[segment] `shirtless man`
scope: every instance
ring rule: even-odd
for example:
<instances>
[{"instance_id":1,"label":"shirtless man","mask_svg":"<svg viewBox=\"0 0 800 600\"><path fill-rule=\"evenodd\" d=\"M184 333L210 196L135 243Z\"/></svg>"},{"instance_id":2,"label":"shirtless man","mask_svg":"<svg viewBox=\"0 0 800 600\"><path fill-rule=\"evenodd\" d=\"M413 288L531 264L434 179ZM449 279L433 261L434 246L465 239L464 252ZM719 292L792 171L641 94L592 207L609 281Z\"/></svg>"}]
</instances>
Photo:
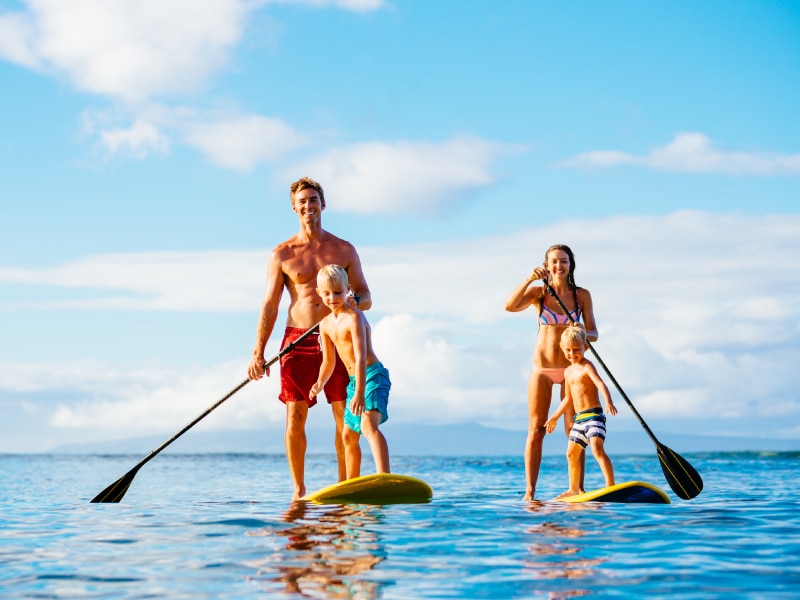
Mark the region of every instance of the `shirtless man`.
<instances>
[{"instance_id":1,"label":"shirtless man","mask_svg":"<svg viewBox=\"0 0 800 600\"><path fill-rule=\"evenodd\" d=\"M327 264L339 264L346 269L353 293L348 301L362 310L370 309L372 301L357 252L352 244L335 236L322 228L321 217L326 205L321 185L307 177L290 185L292 208L299 218L299 232L273 249L268 263L266 289L258 323L254 351L247 373L250 379L261 379L266 373L264 352L277 320L280 302L284 288L289 292L290 299L282 348L318 323L330 312L316 292L316 276L320 267ZM318 333L308 337L281 359L281 390L279 398L286 406L286 424L285 443L289 467L295 488L293 500L305 496L304 463L306 444L305 425L309 408L316 403L316 398L309 398L309 391L317 379L322 359ZM335 370L324 390L327 401L331 405L336 426L335 441L339 482L347 478L342 436L345 403L349 376L343 363L338 358Z\"/></svg>"}]
</instances>

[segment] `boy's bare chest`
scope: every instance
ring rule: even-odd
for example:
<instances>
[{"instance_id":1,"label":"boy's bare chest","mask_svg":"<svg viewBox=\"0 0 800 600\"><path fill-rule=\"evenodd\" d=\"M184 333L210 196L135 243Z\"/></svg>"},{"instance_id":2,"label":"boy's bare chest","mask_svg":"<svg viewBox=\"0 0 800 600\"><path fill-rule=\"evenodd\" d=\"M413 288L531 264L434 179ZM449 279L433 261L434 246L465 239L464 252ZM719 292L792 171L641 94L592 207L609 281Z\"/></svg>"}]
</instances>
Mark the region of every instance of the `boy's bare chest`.
<instances>
[{"instance_id":1,"label":"boy's bare chest","mask_svg":"<svg viewBox=\"0 0 800 600\"><path fill-rule=\"evenodd\" d=\"M584 369L573 367L568 367L564 373L566 382L570 385L577 389L585 389L588 387L594 387L594 383L588 373Z\"/></svg>"},{"instance_id":2,"label":"boy's bare chest","mask_svg":"<svg viewBox=\"0 0 800 600\"><path fill-rule=\"evenodd\" d=\"M350 329L346 323L335 323L330 329L330 333L331 337L338 348L346 347L352 345L352 337Z\"/></svg>"}]
</instances>

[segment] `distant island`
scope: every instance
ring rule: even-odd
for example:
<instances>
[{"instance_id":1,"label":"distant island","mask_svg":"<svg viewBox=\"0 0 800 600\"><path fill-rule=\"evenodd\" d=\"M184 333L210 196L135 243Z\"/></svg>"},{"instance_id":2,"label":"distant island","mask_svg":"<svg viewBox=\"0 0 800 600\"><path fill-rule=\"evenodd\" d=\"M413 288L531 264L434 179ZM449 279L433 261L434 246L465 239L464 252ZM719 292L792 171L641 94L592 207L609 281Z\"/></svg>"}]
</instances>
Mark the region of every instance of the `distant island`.
<instances>
[{"instance_id":1,"label":"distant island","mask_svg":"<svg viewBox=\"0 0 800 600\"><path fill-rule=\"evenodd\" d=\"M522 455L526 437L526 431L497 429L469 423L452 425L428 425L386 424L385 429L392 453L399 456L505 456ZM263 429L240 431L190 431L171 445L165 452L184 453L284 453L283 430ZM679 453L757 451L800 451L800 439L749 438L703 435L659 433L658 440ZM157 435L109 441L68 444L53 447L47 452L78 454L145 454L171 436L174 431ZM654 444L642 429L641 431L616 432L608 437L606 447L610 454L625 455L654 453ZM311 428L308 432L308 453L313 454L332 453L332 428ZM565 449L565 438L561 435L547 435L544 448L545 455L561 455Z\"/></svg>"}]
</instances>

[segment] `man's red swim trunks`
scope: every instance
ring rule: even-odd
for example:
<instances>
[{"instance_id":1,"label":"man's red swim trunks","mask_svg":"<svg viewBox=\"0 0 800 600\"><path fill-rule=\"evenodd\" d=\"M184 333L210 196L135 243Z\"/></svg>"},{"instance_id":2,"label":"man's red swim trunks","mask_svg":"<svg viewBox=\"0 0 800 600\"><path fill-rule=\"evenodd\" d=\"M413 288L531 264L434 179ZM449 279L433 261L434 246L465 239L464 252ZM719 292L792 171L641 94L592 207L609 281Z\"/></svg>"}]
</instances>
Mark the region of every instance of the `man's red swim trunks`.
<instances>
[{"instance_id":1,"label":"man's red swim trunks","mask_svg":"<svg viewBox=\"0 0 800 600\"><path fill-rule=\"evenodd\" d=\"M303 340L290 352L281 358L281 388L279 399L284 403L289 402L308 401L310 407L316 404L316 398L309 400L308 393L313 385L317 381L322 360L322 353L319 341L319 332L314 332ZM325 395L328 403L345 401L347 397L347 387L349 383L349 375L345 366L337 354L334 371L324 389ZM299 328L287 327L282 343L282 348L304 334L308 330Z\"/></svg>"}]
</instances>

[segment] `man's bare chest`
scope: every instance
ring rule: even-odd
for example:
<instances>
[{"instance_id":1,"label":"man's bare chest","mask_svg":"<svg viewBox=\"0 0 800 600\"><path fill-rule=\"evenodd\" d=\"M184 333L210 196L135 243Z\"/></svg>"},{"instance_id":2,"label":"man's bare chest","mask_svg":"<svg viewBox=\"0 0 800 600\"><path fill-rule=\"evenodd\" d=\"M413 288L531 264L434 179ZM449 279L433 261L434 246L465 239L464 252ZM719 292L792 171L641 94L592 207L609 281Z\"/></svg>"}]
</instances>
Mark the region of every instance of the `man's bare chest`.
<instances>
[{"instance_id":1,"label":"man's bare chest","mask_svg":"<svg viewBox=\"0 0 800 600\"><path fill-rule=\"evenodd\" d=\"M308 252L300 253L284 261L283 269L289 279L297 284L301 284L315 283L317 273L322 266L329 264L339 264L347 269L347 265L343 263L345 258L340 252L336 252L335 248L320 248L312 252Z\"/></svg>"}]
</instances>

